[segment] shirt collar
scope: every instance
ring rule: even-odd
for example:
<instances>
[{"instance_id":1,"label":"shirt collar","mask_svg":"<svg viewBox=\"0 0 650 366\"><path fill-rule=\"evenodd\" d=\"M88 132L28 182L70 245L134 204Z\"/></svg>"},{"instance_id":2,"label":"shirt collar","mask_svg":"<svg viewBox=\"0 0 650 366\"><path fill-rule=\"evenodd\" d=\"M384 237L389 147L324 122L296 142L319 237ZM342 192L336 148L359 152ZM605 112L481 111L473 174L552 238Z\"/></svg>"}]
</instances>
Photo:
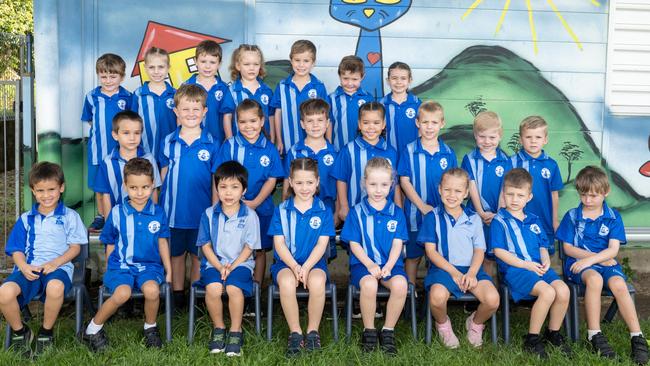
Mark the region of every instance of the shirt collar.
<instances>
[{"instance_id":1,"label":"shirt collar","mask_svg":"<svg viewBox=\"0 0 650 366\"><path fill-rule=\"evenodd\" d=\"M112 150L111 154L111 158L112 160L125 161L120 155L119 150L119 145ZM145 155L146 153L144 149L140 144L137 148L136 158L137 157L141 157Z\"/></svg>"},{"instance_id":2,"label":"shirt collar","mask_svg":"<svg viewBox=\"0 0 650 366\"><path fill-rule=\"evenodd\" d=\"M293 77L295 73L292 71L287 77L281 81L281 83L289 85L295 85L292 80ZM318 84L322 82L316 77L316 76L311 73L308 75L310 76L310 80L305 86L305 88L310 85L313 84Z\"/></svg>"},{"instance_id":3,"label":"shirt collar","mask_svg":"<svg viewBox=\"0 0 650 366\"><path fill-rule=\"evenodd\" d=\"M400 106L398 105L412 104L416 104L419 102L419 98L413 94L409 92L407 92L407 97L405 101L400 104L394 101L392 97L393 92L391 92L384 97L384 103L394 104Z\"/></svg>"},{"instance_id":4,"label":"shirt collar","mask_svg":"<svg viewBox=\"0 0 650 366\"><path fill-rule=\"evenodd\" d=\"M257 140L256 139L255 143L251 143L238 132L235 136L235 139L238 144L242 146L250 146L254 147L265 148L267 144L267 140L263 133L261 133Z\"/></svg>"},{"instance_id":5,"label":"shirt collar","mask_svg":"<svg viewBox=\"0 0 650 366\"><path fill-rule=\"evenodd\" d=\"M387 200L386 204L381 210L377 210L373 207L370 204L367 196L362 199L361 203L361 207L365 214L369 216L373 216L379 214L386 216L394 216L395 212L395 205L393 201Z\"/></svg>"},{"instance_id":6,"label":"shirt collar","mask_svg":"<svg viewBox=\"0 0 650 366\"><path fill-rule=\"evenodd\" d=\"M236 219L237 218L239 218L244 217L248 215L248 210L246 205L241 201L240 202L240 207L237 213ZM223 213L221 202L217 202L213 207L213 215L216 216ZM224 216L226 216L227 218L227 216L224 212Z\"/></svg>"},{"instance_id":7,"label":"shirt collar","mask_svg":"<svg viewBox=\"0 0 650 366\"><path fill-rule=\"evenodd\" d=\"M508 160L508 156L507 155L501 148L497 147L496 151L496 155L494 159L491 161L500 160L506 161ZM484 159L486 160L480 152L480 150L477 146L472 152L471 157L475 159Z\"/></svg>"},{"instance_id":8,"label":"shirt collar","mask_svg":"<svg viewBox=\"0 0 650 366\"><path fill-rule=\"evenodd\" d=\"M549 157L543 149L539 157L535 158L534 158L529 154L522 148L521 148L518 153L518 154L522 160L545 160L549 159Z\"/></svg>"},{"instance_id":9,"label":"shirt collar","mask_svg":"<svg viewBox=\"0 0 650 366\"><path fill-rule=\"evenodd\" d=\"M334 92L336 96L344 95L352 97L359 97L372 96L360 87L351 95L347 94L341 86L338 86L335 90Z\"/></svg>"},{"instance_id":10,"label":"shirt collar","mask_svg":"<svg viewBox=\"0 0 650 366\"><path fill-rule=\"evenodd\" d=\"M528 212L524 212L525 214L524 220L522 221L515 217L505 208L500 208L497 214L501 217L507 220L512 219L513 219L518 223L526 224L530 224L536 220L537 216L533 214Z\"/></svg>"},{"instance_id":11,"label":"shirt collar","mask_svg":"<svg viewBox=\"0 0 650 366\"><path fill-rule=\"evenodd\" d=\"M374 148L386 151L388 149L388 145L386 141L383 137L379 137L379 142L378 140L377 144L373 145L369 143L361 136L357 136L355 139L355 143L362 149L366 150L370 148Z\"/></svg>"},{"instance_id":12,"label":"shirt collar","mask_svg":"<svg viewBox=\"0 0 650 366\"><path fill-rule=\"evenodd\" d=\"M451 148L440 138L438 138L439 150L435 153L446 154L451 154ZM422 139L418 137L416 144L416 152L418 153L422 153L431 154L426 150L424 149L422 143Z\"/></svg>"},{"instance_id":13,"label":"shirt collar","mask_svg":"<svg viewBox=\"0 0 650 366\"><path fill-rule=\"evenodd\" d=\"M193 74L187 81L187 83L192 84L196 84L202 87L203 87L203 85L198 83L197 78L198 78L198 74ZM211 88L223 82L218 74L214 76L215 82L212 86L211 87Z\"/></svg>"},{"instance_id":14,"label":"shirt collar","mask_svg":"<svg viewBox=\"0 0 650 366\"><path fill-rule=\"evenodd\" d=\"M153 95L157 95L151 91L149 87L149 81L146 81L142 86L141 90L141 94L144 95L152 94ZM161 97L167 94L173 94L174 90L174 89L169 83L165 81L165 85L166 87L162 94L160 95Z\"/></svg>"},{"instance_id":15,"label":"shirt collar","mask_svg":"<svg viewBox=\"0 0 650 366\"><path fill-rule=\"evenodd\" d=\"M155 213L155 204L151 201L153 200L149 199L142 210L143 211L137 211L130 203L130 199L127 195L127 197L125 197L123 201L123 205L122 205L125 215L131 215L138 212L149 215L154 215Z\"/></svg>"},{"instance_id":16,"label":"shirt collar","mask_svg":"<svg viewBox=\"0 0 650 366\"><path fill-rule=\"evenodd\" d=\"M325 211L326 207L324 203L318 197L314 196L313 200L312 205L304 214ZM284 203L284 208L288 210L297 210L295 207L294 196L290 196Z\"/></svg>"},{"instance_id":17,"label":"shirt collar","mask_svg":"<svg viewBox=\"0 0 650 366\"><path fill-rule=\"evenodd\" d=\"M207 128L201 128L201 134L199 140L202 143L208 144L212 144L213 142L212 136L209 133ZM176 130L173 134L170 140L171 141L179 141L180 139L180 133L182 126L178 126Z\"/></svg>"},{"instance_id":18,"label":"shirt collar","mask_svg":"<svg viewBox=\"0 0 650 366\"><path fill-rule=\"evenodd\" d=\"M471 221L471 217L476 214L475 212L468 207L464 205L461 205L462 211L462 212L461 216L457 219L456 219L444 209L444 205L443 207L442 205L435 209L439 212L442 212L443 215L445 215L450 218L450 220L456 221L456 223L461 223L469 222Z\"/></svg>"},{"instance_id":19,"label":"shirt collar","mask_svg":"<svg viewBox=\"0 0 650 366\"><path fill-rule=\"evenodd\" d=\"M94 89L92 94L95 96L102 96L110 98L117 97L129 97L130 93L124 87L120 86L119 85L118 91L117 93L112 95L110 97L101 92L101 86L99 86Z\"/></svg>"},{"instance_id":20,"label":"shirt collar","mask_svg":"<svg viewBox=\"0 0 650 366\"><path fill-rule=\"evenodd\" d=\"M602 207L603 212L595 221L599 219L613 219L615 218L615 214L613 210L608 206L606 202L603 202L603 209ZM580 203L577 209L577 220L580 221L586 221L583 216L583 205L584 204Z\"/></svg>"},{"instance_id":21,"label":"shirt collar","mask_svg":"<svg viewBox=\"0 0 650 366\"><path fill-rule=\"evenodd\" d=\"M241 80L241 78L237 78L232 84L233 91L237 91L237 92L245 90L250 92L250 90L249 90L243 86L243 84ZM266 88L266 86L263 81L260 77L256 78L259 84L259 87L256 92L267 89Z\"/></svg>"},{"instance_id":22,"label":"shirt collar","mask_svg":"<svg viewBox=\"0 0 650 366\"><path fill-rule=\"evenodd\" d=\"M46 216L56 215L58 216L65 215L65 207L64 202L60 200L54 210L50 213L46 215L42 215L38 210L39 205L38 203L34 203L31 210L29 211L28 215L31 216L39 215Z\"/></svg>"}]
</instances>

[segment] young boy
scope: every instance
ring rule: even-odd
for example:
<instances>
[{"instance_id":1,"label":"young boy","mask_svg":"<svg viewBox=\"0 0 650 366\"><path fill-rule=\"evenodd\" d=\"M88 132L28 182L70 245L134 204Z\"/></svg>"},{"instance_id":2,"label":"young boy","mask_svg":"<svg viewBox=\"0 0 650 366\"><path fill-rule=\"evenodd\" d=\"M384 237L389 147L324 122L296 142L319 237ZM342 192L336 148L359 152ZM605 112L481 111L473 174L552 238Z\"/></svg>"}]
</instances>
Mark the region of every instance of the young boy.
<instances>
[{"instance_id":1,"label":"young boy","mask_svg":"<svg viewBox=\"0 0 650 366\"><path fill-rule=\"evenodd\" d=\"M364 76L364 64L362 59L356 56L344 56L338 67L338 73L340 81L340 85L328 97L328 101L331 106L330 115L331 124L327 131L327 139L331 141L336 149L338 151L348 143L356 138L358 125L358 110L360 106L367 102L374 100L373 96L361 89L361 83Z\"/></svg>"},{"instance_id":2,"label":"young boy","mask_svg":"<svg viewBox=\"0 0 650 366\"><path fill-rule=\"evenodd\" d=\"M220 202L206 209L202 215L196 245L202 248L203 256L201 262L201 282L206 288L206 306L214 326L208 346L210 353L225 352L227 356L240 356L243 343L242 319L244 308L244 298L252 296L253 286L253 271L255 264L253 257L253 251L261 248L259 219L255 211L242 203L242 197L247 188L248 172L241 164L235 161L229 161L220 165L214 176ZM227 293L231 325L227 339L223 315L221 297L225 289Z\"/></svg>"},{"instance_id":3,"label":"young boy","mask_svg":"<svg viewBox=\"0 0 650 366\"><path fill-rule=\"evenodd\" d=\"M106 219L113 206L122 202L127 195L125 186L122 179L124 167L127 162L133 158L140 157L147 159L154 168L154 188L161 187L161 181L155 157L150 153L145 151L140 144L143 131L143 120L136 112L130 111L123 111L116 114L112 122L112 138L116 140L118 144L101 162L98 168L93 188L96 193L101 193L102 207L104 211L99 213ZM155 189L152 194L152 201L157 204L157 193Z\"/></svg>"},{"instance_id":4,"label":"young boy","mask_svg":"<svg viewBox=\"0 0 650 366\"><path fill-rule=\"evenodd\" d=\"M539 217L543 225L542 227L550 244L549 251L551 255L555 253L554 234L559 222L558 216L559 192L563 187L562 177L557 162L544 152L543 148L548 142L548 124L541 116L529 116L522 121L519 128L520 138L522 149L516 154L511 157L513 168L522 168L528 171L533 179L532 191L533 197L526 207L526 211Z\"/></svg>"},{"instance_id":5,"label":"young boy","mask_svg":"<svg viewBox=\"0 0 650 366\"><path fill-rule=\"evenodd\" d=\"M168 218L170 230L170 243L173 273L172 285L174 293L174 303L176 310L183 308L185 301L184 287L185 283L185 268L186 254L189 253L192 261L191 282L199 280L199 265L196 242L201 213L216 201L216 191L211 178L218 165L218 153L220 145L201 123L206 113L206 99L208 95L202 87L192 84L184 84L177 91L174 98L175 112L180 125L176 131L166 137L161 146L159 159L163 181L161 192L161 201Z\"/></svg>"},{"instance_id":6,"label":"young boy","mask_svg":"<svg viewBox=\"0 0 650 366\"><path fill-rule=\"evenodd\" d=\"M228 86L218 75L220 64L222 60L222 50L219 44L211 40L206 40L199 43L196 48L195 59L196 66L198 73L191 76L186 82L188 84L197 84L202 87L207 93L207 111L203 125L216 141L220 143L224 142L223 119L224 115L232 114L235 108L234 102Z\"/></svg>"},{"instance_id":7,"label":"young boy","mask_svg":"<svg viewBox=\"0 0 650 366\"><path fill-rule=\"evenodd\" d=\"M648 360L648 344L642 333L634 303L627 289L626 278L620 265L615 259L620 246L626 242L625 232L623 222L618 212L607 205L605 199L611 190L607 175L602 169L594 166L587 166L580 171L575 180L575 185L580 197L581 204L576 208L569 210L562 220L556 234L558 239L563 242L563 248L567 257L564 267L564 272L571 281L586 286L584 301L587 324L588 339L595 352L606 358L616 358L615 353L600 329L601 293L604 285L608 287L613 294L621 315L630 330L632 357L637 364L646 364Z\"/></svg>"},{"instance_id":8,"label":"young boy","mask_svg":"<svg viewBox=\"0 0 650 366\"><path fill-rule=\"evenodd\" d=\"M316 47L310 40L298 40L291 46L290 57L292 72L287 78L280 81L277 85L270 104L275 110L275 141L273 141L282 156L296 143L303 140L303 133L300 128L299 122L300 116L298 115L299 107L305 100L317 98L326 99L327 93L324 84L311 73L316 60Z\"/></svg>"},{"instance_id":9,"label":"young boy","mask_svg":"<svg viewBox=\"0 0 650 366\"><path fill-rule=\"evenodd\" d=\"M130 109L132 94L120 85L124 78L125 72L125 62L120 56L108 53L98 58L96 62L96 72L100 85L86 94L81 117L82 122L87 122L90 126L90 130L87 149L88 163L87 185L92 189L100 162L111 152L116 145L116 141L110 135L112 119L118 112ZM95 198L98 214L90 226L90 231L100 231L104 224L104 217L101 213L105 212L100 193L96 193Z\"/></svg>"},{"instance_id":10,"label":"young boy","mask_svg":"<svg viewBox=\"0 0 650 366\"><path fill-rule=\"evenodd\" d=\"M6 255L11 256L15 264L13 272L5 280L0 289L0 308L8 325L12 328L11 341L16 350L29 356L33 332L22 322L21 309L38 295L44 300L43 323L36 340L35 350L37 355L53 343L53 328L67 291L71 288L72 282L73 266L71 262L80 252L80 245L88 244L86 228L77 212L65 206L60 199L65 187L63 171L59 165L47 162L39 162L33 166L29 174L29 184L37 203L31 210L22 214L12 229L5 247Z\"/></svg>"},{"instance_id":11,"label":"young boy","mask_svg":"<svg viewBox=\"0 0 650 366\"><path fill-rule=\"evenodd\" d=\"M144 333L146 347L162 348L162 342L156 323L160 298L160 284L171 281L171 267L168 243L169 231L166 216L163 209L151 200L153 190L154 166L145 158L132 158L124 167L124 182L129 197L112 208L99 240L106 245L107 268L103 281L104 285L113 295L102 304L82 335L82 339L94 352L102 351L108 347L108 340L103 328L104 324L130 297L133 290L140 290L144 296L144 310L145 314Z\"/></svg>"},{"instance_id":12,"label":"young boy","mask_svg":"<svg viewBox=\"0 0 650 366\"><path fill-rule=\"evenodd\" d=\"M491 244L497 259L499 271L515 302L532 297L536 298L531 311L528 334L524 338L524 349L542 358L547 358L543 340L559 348L568 356L571 351L559 331L567 310L569 299L569 289L550 266L550 259L548 251L549 243L543 230L541 220L535 215L529 212L523 212L526 205L532 198L533 179L527 171L520 168L510 170L505 176L503 184L503 194L506 207L499 209L490 226L491 232ZM548 326L542 338L540 332L546 318L550 313Z\"/></svg>"}]
</instances>

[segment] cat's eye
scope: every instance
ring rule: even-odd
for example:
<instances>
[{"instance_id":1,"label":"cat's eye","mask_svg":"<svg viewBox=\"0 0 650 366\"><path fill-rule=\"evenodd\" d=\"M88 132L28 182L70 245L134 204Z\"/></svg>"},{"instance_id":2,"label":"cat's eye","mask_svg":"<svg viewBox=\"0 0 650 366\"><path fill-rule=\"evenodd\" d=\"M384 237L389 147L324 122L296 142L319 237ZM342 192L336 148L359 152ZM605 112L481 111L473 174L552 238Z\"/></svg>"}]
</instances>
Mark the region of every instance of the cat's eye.
<instances>
[{"instance_id":1,"label":"cat's eye","mask_svg":"<svg viewBox=\"0 0 650 366\"><path fill-rule=\"evenodd\" d=\"M381 4L390 5L396 4L402 1L400 0L376 0L376 2Z\"/></svg>"},{"instance_id":2,"label":"cat's eye","mask_svg":"<svg viewBox=\"0 0 650 366\"><path fill-rule=\"evenodd\" d=\"M341 0L344 2L342 3L351 4L362 4L367 2L367 0Z\"/></svg>"}]
</instances>

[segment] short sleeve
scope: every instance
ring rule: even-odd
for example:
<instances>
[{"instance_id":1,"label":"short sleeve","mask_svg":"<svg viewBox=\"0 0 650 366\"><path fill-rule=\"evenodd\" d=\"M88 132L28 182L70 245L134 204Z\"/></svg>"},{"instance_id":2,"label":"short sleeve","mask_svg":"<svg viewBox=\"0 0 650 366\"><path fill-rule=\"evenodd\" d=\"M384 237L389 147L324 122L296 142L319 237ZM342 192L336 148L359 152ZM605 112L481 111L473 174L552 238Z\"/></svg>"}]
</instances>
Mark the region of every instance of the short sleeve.
<instances>
[{"instance_id":1,"label":"short sleeve","mask_svg":"<svg viewBox=\"0 0 650 366\"><path fill-rule=\"evenodd\" d=\"M551 191L558 191L562 189L563 189L564 185L562 179L560 170L556 162L554 160L553 163L553 170L551 176L551 181L550 183L551 187Z\"/></svg>"},{"instance_id":2,"label":"short sleeve","mask_svg":"<svg viewBox=\"0 0 650 366\"><path fill-rule=\"evenodd\" d=\"M422 245L426 243L432 243L437 244L439 240L436 233L436 226L435 213L430 212L423 217L423 222L420 228L417 239L417 243Z\"/></svg>"},{"instance_id":3,"label":"short sleeve","mask_svg":"<svg viewBox=\"0 0 650 366\"><path fill-rule=\"evenodd\" d=\"M147 158L150 162L152 164L154 176L154 187L159 188L162 184L162 182L158 166L153 155L149 154Z\"/></svg>"},{"instance_id":4,"label":"short sleeve","mask_svg":"<svg viewBox=\"0 0 650 366\"><path fill-rule=\"evenodd\" d=\"M5 251L6 255L9 256L16 252L25 252L25 245L27 238L27 230L24 225L22 218L23 216L21 215L16 222L12 229L10 233L6 244Z\"/></svg>"},{"instance_id":5,"label":"short sleeve","mask_svg":"<svg viewBox=\"0 0 650 366\"><path fill-rule=\"evenodd\" d=\"M286 178L290 175L290 166L292 161L296 159L293 149L289 149L287 152L283 161L284 165L284 172Z\"/></svg>"},{"instance_id":6,"label":"short sleeve","mask_svg":"<svg viewBox=\"0 0 650 366\"><path fill-rule=\"evenodd\" d=\"M205 210L201 215L199 226L196 243L196 246L202 246L206 244L211 242L211 230L208 217Z\"/></svg>"},{"instance_id":7,"label":"short sleeve","mask_svg":"<svg viewBox=\"0 0 650 366\"><path fill-rule=\"evenodd\" d=\"M619 213L615 210L615 218L612 223L612 224L609 228L610 231L609 235L609 239L615 239L619 240L621 244L625 244L627 240L626 239L624 224L622 218Z\"/></svg>"},{"instance_id":8,"label":"short sleeve","mask_svg":"<svg viewBox=\"0 0 650 366\"><path fill-rule=\"evenodd\" d=\"M132 94L132 98L130 106L130 110L135 112L138 113L139 113L139 99L137 94L137 90L141 90L142 87L140 87Z\"/></svg>"},{"instance_id":9,"label":"short sleeve","mask_svg":"<svg viewBox=\"0 0 650 366\"><path fill-rule=\"evenodd\" d=\"M330 175L339 181L348 182L351 176L351 159L347 145L342 148L336 161L334 167L331 172Z\"/></svg>"},{"instance_id":10,"label":"short sleeve","mask_svg":"<svg viewBox=\"0 0 650 366\"><path fill-rule=\"evenodd\" d=\"M398 176L402 176L409 177L411 176L411 172L410 159L411 157L409 153L408 148L404 148L401 154L400 155L399 161L397 167L397 172Z\"/></svg>"},{"instance_id":11,"label":"short sleeve","mask_svg":"<svg viewBox=\"0 0 650 366\"><path fill-rule=\"evenodd\" d=\"M211 172L214 174L221 163L220 152L220 148L221 146L218 141L215 140L213 143L211 153Z\"/></svg>"},{"instance_id":12,"label":"short sleeve","mask_svg":"<svg viewBox=\"0 0 650 366\"><path fill-rule=\"evenodd\" d=\"M126 91L128 93L125 98L125 104L126 102L125 109L126 110L131 110L132 106L133 96L134 94L130 92Z\"/></svg>"},{"instance_id":13,"label":"short sleeve","mask_svg":"<svg viewBox=\"0 0 650 366\"><path fill-rule=\"evenodd\" d=\"M555 248L553 247L554 241L553 239L549 240L548 236L543 228L544 227L542 222L541 219L537 218L537 220L536 224L542 229L538 235L537 233L537 235L539 239L539 244L540 248L546 248L550 253L548 254L553 254Z\"/></svg>"},{"instance_id":14,"label":"short sleeve","mask_svg":"<svg viewBox=\"0 0 650 366\"><path fill-rule=\"evenodd\" d=\"M67 212L66 215L66 224L65 228L66 232L66 241L68 245L76 244L83 245L88 244L88 234L85 226L79 214L75 211L66 207Z\"/></svg>"},{"instance_id":15,"label":"short sleeve","mask_svg":"<svg viewBox=\"0 0 650 366\"><path fill-rule=\"evenodd\" d=\"M280 156L277 150L273 144L269 142L270 149L267 150L270 156L271 164L270 170L269 177L280 178L285 178L285 173Z\"/></svg>"},{"instance_id":16,"label":"short sleeve","mask_svg":"<svg viewBox=\"0 0 650 366\"><path fill-rule=\"evenodd\" d=\"M472 225L474 229L472 236L472 243L474 249L480 249L486 252L486 244L482 220L478 214L474 214L472 217Z\"/></svg>"},{"instance_id":17,"label":"short sleeve","mask_svg":"<svg viewBox=\"0 0 650 366\"><path fill-rule=\"evenodd\" d=\"M456 155L453 149L451 149L449 165L448 169L450 169L458 167L458 163Z\"/></svg>"},{"instance_id":18,"label":"short sleeve","mask_svg":"<svg viewBox=\"0 0 650 366\"><path fill-rule=\"evenodd\" d=\"M230 153L230 149L233 142L232 138L231 138L227 140L220 146L219 151L218 155L217 153L218 159L218 164L220 164L224 162L233 160L233 158Z\"/></svg>"},{"instance_id":19,"label":"short sleeve","mask_svg":"<svg viewBox=\"0 0 650 366\"><path fill-rule=\"evenodd\" d=\"M89 93L85 96L84 101L83 108L82 110L81 121L86 122L92 122L93 118L93 112L92 97L90 93Z\"/></svg>"},{"instance_id":20,"label":"short sleeve","mask_svg":"<svg viewBox=\"0 0 650 366\"><path fill-rule=\"evenodd\" d=\"M322 99L327 101L327 97L328 97L326 88L324 84L325 83L320 83L317 89L318 98Z\"/></svg>"},{"instance_id":21,"label":"short sleeve","mask_svg":"<svg viewBox=\"0 0 650 366\"><path fill-rule=\"evenodd\" d=\"M110 183L109 181L106 164L104 161L101 161L97 170L94 181L93 186L93 191L99 193L111 193Z\"/></svg>"},{"instance_id":22,"label":"short sleeve","mask_svg":"<svg viewBox=\"0 0 650 366\"><path fill-rule=\"evenodd\" d=\"M161 168L167 167L169 164L169 157L166 153L165 151L166 149L165 148L168 144L169 143L167 138L166 138L162 140L161 141L160 147L158 150L158 156L157 158Z\"/></svg>"},{"instance_id":23,"label":"short sleeve","mask_svg":"<svg viewBox=\"0 0 650 366\"><path fill-rule=\"evenodd\" d=\"M161 209L162 210L161 221L161 226L158 235L159 238L168 238L171 236L170 233L169 225L166 213Z\"/></svg>"},{"instance_id":24,"label":"short sleeve","mask_svg":"<svg viewBox=\"0 0 650 366\"><path fill-rule=\"evenodd\" d=\"M273 93L270 103L269 102L270 107L272 107L276 109L280 109L282 108L281 103L280 92L280 88L281 82L279 82L276 86L275 90Z\"/></svg>"},{"instance_id":25,"label":"short sleeve","mask_svg":"<svg viewBox=\"0 0 650 366\"><path fill-rule=\"evenodd\" d=\"M269 227L267 234L267 235L272 236L283 236L284 234L282 227L279 207L275 207L274 211Z\"/></svg>"},{"instance_id":26,"label":"short sleeve","mask_svg":"<svg viewBox=\"0 0 650 366\"><path fill-rule=\"evenodd\" d=\"M555 234L556 238L561 241L568 244L575 245L578 243L574 243L575 233L575 226L571 219L571 215L572 209L566 213L561 221L559 226Z\"/></svg>"},{"instance_id":27,"label":"short sleeve","mask_svg":"<svg viewBox=\"0 0 650 366\"><path fill-rule=\"evenodd\" d=\"M401 210L398 206L394 206L396 207L396 213L397 225L396 234L395 238L400 239L404 241L408 241L409 237L408 235L408 231L406 223L406 218L402 209Z\"/></svg>"},{"instance_id":28,"label":"short sleeve","mask_svg":"<svg viewBox=\"0 0 650 366\"><path fill-rule=\"evenodd\" d=\"M243 236L246 245L250 248L254 250L261 249L261 240L259 219L257 215L253 210L249 210L248 215L245 235Z\"/></svg>"},{"instance_id":29,"label":"short sleeve","mask_svg":"<svg viewBox=\"0 0 650 366\"><path fill-rule=\"evenodd\" d=\"M331 237L335 236L335 230L333 217L332 212L328 209L326 209L323 218L321 234L321 236L326 236Z\"/></svg>"},{"instance_id":30,"label":"short sleeve","mask_svg":"<svg viewBox=\"0 0 650 366\"><path fill-rule=\"evenodd\" d=\"M100 242L106 245L109 244L114 244L118 241L119 233L118 228L115 227L113 223L114 219L113 218L114 212L116 212L116 207L118 211L122 207L118 205L119 206L114 207L110 212L103 228L100 235Z\"/></svg>"},{"instance_id":31,"label":"short sleeve","mask_svg":"<svg viewBox=\"0 0 650 366\"><path fill-rule=\"evenodd\" d=\"M467 172L470 179L471 180L476 180L474 173L471 167L469 154L468 154L464 156L461 164L461 168Z\"/></svg>"},{"instance_id":32,"label":"short sleeve","mask_svg":"<svg viewBox=\"0 0 650 366\"><path fill-rule=\"evenodd\" d=\"M334 92L329 95L328 95L326 100L330 106L329 111L330 126L331 126L333 130L334 127L334 122L336 117L334 114L334 108L331 107L336 103L334 99L335 92Z\"/></svg>"},{"instance_id":33,"label":"short sleeve","mask_svg":"<svg viewBox=\"0 0 650 366\"><path fill-rule=\"evenodd\" d=\"M231 92L227 89L229 88L225 87L223 93L223 98L220 105L219 109L219 113L222 114L234 113L236 107Z\"/></svg>"},{"instance_id":34,"label":"short sleeve","mask_svg":"<svg viewBox=\"0 0 650 366\"><path fill-rule=\"evenodd\" d=\"M490 247L493 249L499 249L508 250L507 245L506 233L505 231L506 229L501 221L494 219L490 225Z\"/></svg>"},{"instance_id":35,"label":"short sleeve","mask_svg":"<svg viewBox=\"0 0 650 366\"><path fill-rule=\"evenodd\" d=\"M360 243L362 242L361 231L357 217L356 211L353 207L349 212L344 223L340 236L342 241L348 243L353 242Z\"/></svg>"}]
</instances>

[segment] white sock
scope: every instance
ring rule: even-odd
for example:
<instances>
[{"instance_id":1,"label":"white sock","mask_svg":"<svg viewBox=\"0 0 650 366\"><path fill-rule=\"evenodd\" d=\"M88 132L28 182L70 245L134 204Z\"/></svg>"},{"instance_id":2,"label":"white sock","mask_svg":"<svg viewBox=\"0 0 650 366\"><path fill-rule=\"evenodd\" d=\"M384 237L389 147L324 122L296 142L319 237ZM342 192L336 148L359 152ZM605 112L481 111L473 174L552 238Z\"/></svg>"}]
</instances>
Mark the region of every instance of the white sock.
<instances>
[{"instance_id":1,"label":"white sock","mask_svg":"<svg viewBox=\"0 0 650 366\"><path fill-rule=\"evenodd\" d=\"M154 322L153 324L149 324L145 322L144 325L144 330L146 330L157 326L157 323Z\"/></svg>"},{"instance_id":2,"label":"white sock","mask_svg":"<svg viewBox=\"0 0 650 366\"><path fill-rule=\"evenodd\" d=\"M637 336L643 336L643 333L641 332L630 332L630 338Z\"/></svg>"},{"instance_id":3,"label":"white sock","mask_svg":"<svg viewBox=\"0 0 650 366\"><path fill-rule=\"evenodd\" d=\"M601 330L589 330L589 329L587 330L588 336L588 340L591 341L592 337L597 334L601 332Z\"/></svg>"},{"instance_id":4,"label":"white sock","mask_svg":"<svg viewBox=\"0 0 650 366\"><path fill-rule=\"evenodd\" d=\"M394 328L389 328L384 326L382 329L382 331L385 330L390 331L394 331Z\"/></svg>"},{"instance_id":5,"label":"white sock","mask_svg":"<svg viewBox=\"0 0 650 366\"><path fill-rule=\"evenodd\" d=\"M103 328L103 324L99 324L99 325L94 322L94 318L93 318L88 325L86 330L86 334L88 335L92 335L96 334Z\"/></svg>"}]
</instances>

